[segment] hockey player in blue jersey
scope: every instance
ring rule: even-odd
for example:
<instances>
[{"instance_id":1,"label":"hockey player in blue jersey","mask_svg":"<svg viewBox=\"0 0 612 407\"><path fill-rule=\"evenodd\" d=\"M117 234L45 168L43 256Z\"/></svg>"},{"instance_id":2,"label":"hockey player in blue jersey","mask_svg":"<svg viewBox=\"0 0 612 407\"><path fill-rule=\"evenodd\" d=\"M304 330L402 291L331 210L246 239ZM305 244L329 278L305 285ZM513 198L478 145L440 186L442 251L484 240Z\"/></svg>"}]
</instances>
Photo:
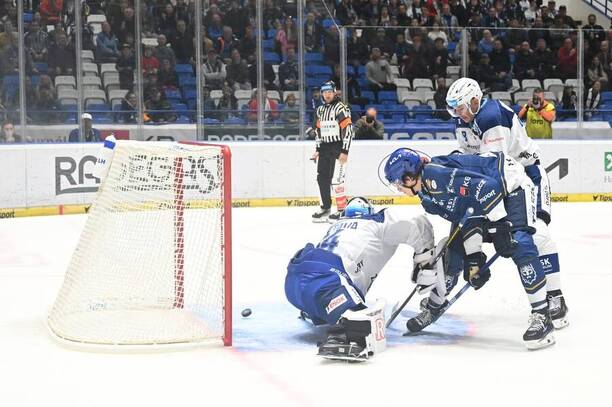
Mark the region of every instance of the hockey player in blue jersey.
<instances>
[{"instance_id":1,"label":"hockey player in blue jersey","mask_svg":"<svg viewBox=\"0 0 612 407\"><path fill-rule=\"evenodd\" d=\"M464 225L461 231L462 241L454 240L447 253L451 254L444 271L454 280L447 287L448 292L456 282L456 276L463 270L463 277L477 290L488 281L491 272L487 269L481 271L487 257L482 253L482 241L492 241L497 252L504 257L511 257L516 265L532 308L528 329L522 337L528 349L538 349L554 344L553 330L545 288L546 276L538 257L538 252L533 240L534 227L536 219L535 187L520 164L502 153L489 153L482 155L471 155L455 154L430 158L411 149L403 148L393 152L386 161L384 170L386 180L407 195L419 197L422 205L428 213L440 216L452 222L459 222L470 207L475 213ZM436 319L445 302L437 303L430 297L422 313L408 321L408 329L414 332L422 329Z\"/></svg>"},{"instance_id":2,"label":"hockey player in blue jersey","mask_svg":"<svg viewBox=\"0 0 612 407\"><path fill-rule=\"evenodd\" d=\"M534 238L539 254L539 258L547 276L546 288L552 321L556 329L565 328L569 323L567 317L568 309L561 290L560 268L557 247L551 235L548 225L551 219L551 192L547 173L540 161L540 151L538 146L527 134L523 125L516 114L507 106L500 101L482 98L483 94L477 82L469 78L460 78L449 87L446 99L449 113L453 116L456 124L456 136L461 152L470 154L492 152L501 152L513 158L525 167L526 172L538 190L536 230Z\"/></svg>"},{"instance_id":3,"label":"hockey player in blue jersey","mask_svg":"<svg viewBox=\"0 0 612 407\"><path fill-rule=\"evenodd\" d=\"M386 343L385 335L384 302L379 300L374 306L365 306L365 297L375 279L400 244L407 244L413 247L415 253L412 280L417 284L420 293L435 292L444 297L445 293L444 273L440 261L433 265L428 264L435 254L433 228L425 216L406 218L395 210L384 209L376 212L366 198L356 197L349 201L339 221L330 227L323 239L315 246L309 243L295 254L288 265L284 291L288 300L314 323L332 325L326 342L319 347L319 355L331 359L365 360L370 355L384 350Z\"/></svg>"}]
</instances>

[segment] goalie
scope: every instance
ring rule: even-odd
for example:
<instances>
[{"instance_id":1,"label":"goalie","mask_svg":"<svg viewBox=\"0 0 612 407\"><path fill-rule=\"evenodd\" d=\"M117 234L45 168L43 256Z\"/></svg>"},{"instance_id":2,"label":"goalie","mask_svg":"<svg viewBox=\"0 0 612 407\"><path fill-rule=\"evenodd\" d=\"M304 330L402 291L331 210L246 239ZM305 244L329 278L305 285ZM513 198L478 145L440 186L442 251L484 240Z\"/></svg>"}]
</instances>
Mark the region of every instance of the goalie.
<instances>
[{"instance_id":1,"label":"goalie","mask_svg":"<svg viewBox=\"0 0 612 407\"><path fill-rule=\"evenodd\" d=\"M441 262L429 266L429 262L434 255L434 236L432 226L424 215L408 219L392 210L384 209L377 212L366 198L356 197L349 201L339 221L330 227L323 239L315 246L309 243L295 254L288 264L285 286L286 298L316 325L332 324L327 340L319 348L318 355L329 359L364 360L371 355L386 349L384 310L384 301L379 300L371 307L365 306L365 297L376 277L395 252L399 244L408 244L414 248L414 271L411 279L418 285L420 294L429 292L439 300L444 298L446 291Z\"/></svg>"}]
</instances>

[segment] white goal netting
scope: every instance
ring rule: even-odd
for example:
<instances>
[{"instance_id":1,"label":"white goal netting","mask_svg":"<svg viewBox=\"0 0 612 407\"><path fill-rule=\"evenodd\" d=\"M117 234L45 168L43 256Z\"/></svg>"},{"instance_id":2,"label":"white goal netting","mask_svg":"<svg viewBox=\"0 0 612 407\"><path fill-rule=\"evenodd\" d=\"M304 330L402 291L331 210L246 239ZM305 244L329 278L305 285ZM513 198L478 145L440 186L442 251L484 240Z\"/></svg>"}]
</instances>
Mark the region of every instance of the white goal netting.
<instances>
[{"instance_id":1,"label":"white goal netting","mask_svg":"<svg viewBox=\"0 0 612 407\"><path fill-rule=\"evenodd\" d=\"M64 282L48 318L48 325L54 335L63 340L87 344L114 345L138 345L191 343L223 338L225 344L231 344L231 289L229 224L231 203L229 197L229 151L227 147L205 145L119 141L116 146L109 171L88 214L87 221L67 271Z\"/></svg>"}]
</instances>

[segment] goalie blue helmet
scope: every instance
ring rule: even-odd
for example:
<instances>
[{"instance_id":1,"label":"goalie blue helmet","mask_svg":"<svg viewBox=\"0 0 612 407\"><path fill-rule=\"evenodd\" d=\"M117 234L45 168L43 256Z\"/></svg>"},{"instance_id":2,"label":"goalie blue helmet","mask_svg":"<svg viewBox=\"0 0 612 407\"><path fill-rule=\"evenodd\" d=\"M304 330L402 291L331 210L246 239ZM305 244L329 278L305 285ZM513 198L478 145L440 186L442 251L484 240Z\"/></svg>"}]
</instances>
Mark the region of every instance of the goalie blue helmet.
<instances>
[{"instance_id":1,"label":"goalie blue helmet","mask_svg":"<svg viewBox=\"0 0 612 407\"><path fill-rule=\"evenodd\" d=\"M400 148L391 153L388 158L384 168L385 179L391 184L404 184L404 177L409 176L412 178L416 178L420 173L423 167L423 163L420 155L414 150L407 148Z\"/></svg>"},{"instance_id":2,"label":"goalie blue helmet","mask_svg":"<svg viewBox=\"0 0 612 407\"><path fill-rule=\"evenodd\" d=\"M356 217L367 215L370 215L374 213L374 208L370 202L366 198L362 197L353 197L348 201L347 205L344 210L343 217L347 218Z\"/></svg>"}]
</instances>

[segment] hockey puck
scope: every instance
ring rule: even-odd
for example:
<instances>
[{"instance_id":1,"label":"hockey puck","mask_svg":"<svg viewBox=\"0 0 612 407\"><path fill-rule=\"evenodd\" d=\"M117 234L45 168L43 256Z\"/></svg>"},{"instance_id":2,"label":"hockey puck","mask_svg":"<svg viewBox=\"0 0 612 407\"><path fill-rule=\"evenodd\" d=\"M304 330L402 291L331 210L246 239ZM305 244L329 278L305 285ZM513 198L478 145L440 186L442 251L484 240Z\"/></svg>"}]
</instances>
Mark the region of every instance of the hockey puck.
<instances>
[{"instance_id":1,"label":"hockey puck","mask_svg":"<svg viewBox=\"0 0 612 407\"><path fill-rule=\"evenodd\" d=\"M242 317L249 317L252 313L251 309L249 308L244 308L241 313Z\"/></svg>"}]
</instances>

